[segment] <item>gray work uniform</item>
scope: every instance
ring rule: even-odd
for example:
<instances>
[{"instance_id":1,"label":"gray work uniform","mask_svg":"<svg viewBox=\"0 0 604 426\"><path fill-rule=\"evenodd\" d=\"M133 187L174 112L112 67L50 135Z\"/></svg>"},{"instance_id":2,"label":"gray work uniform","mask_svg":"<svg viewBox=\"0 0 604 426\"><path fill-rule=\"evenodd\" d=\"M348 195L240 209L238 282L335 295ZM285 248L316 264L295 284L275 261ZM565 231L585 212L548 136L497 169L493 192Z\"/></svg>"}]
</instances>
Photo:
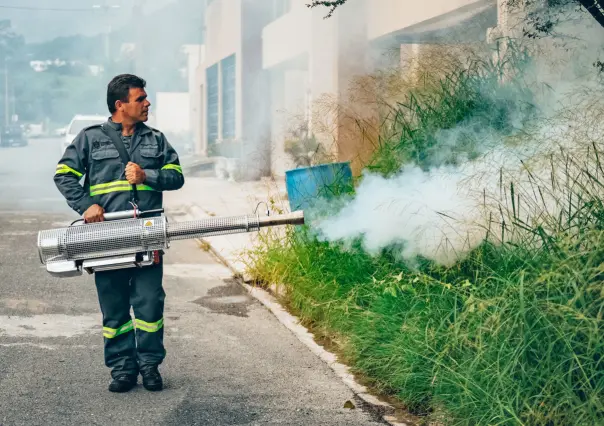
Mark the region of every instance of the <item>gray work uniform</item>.
<instances>
[{"instance_id":1,"label":"gray work uniform","mask_svg":"<svg viewBox=\"0 0 604 426\"><path fill-rule=\"evenodd\" d=\"M165 294L162 284L163 274L163 260L161 256L158 264L138 269L125 269L95 273L95 282L103 319L104 351L106 366L112 369L112 377L122 374L136 374L145 367L158 365L163 361L166 352L163 343L163 317ZM99 204L107 213L132 209L130 187L125 176L125 167L111 139L102 130L100 125L94 125L81 131L65 151L57 167L54 179L56 185L72 209L82 215L93 204ZM162 191L176 190L184 186L184 178L177 153L168 142L163 133L140 123L131 138L122 137L132 162L137 164L145 171L146 181L137 186L138 207L141 211L162 208L163 203ZM121 134L121 125L110 120L103 125L110 126ZM131 305L135 316L134 322L129 314ZM83 186L79 183L83 176L84 180Z\"/></svg>"}]
</instances>

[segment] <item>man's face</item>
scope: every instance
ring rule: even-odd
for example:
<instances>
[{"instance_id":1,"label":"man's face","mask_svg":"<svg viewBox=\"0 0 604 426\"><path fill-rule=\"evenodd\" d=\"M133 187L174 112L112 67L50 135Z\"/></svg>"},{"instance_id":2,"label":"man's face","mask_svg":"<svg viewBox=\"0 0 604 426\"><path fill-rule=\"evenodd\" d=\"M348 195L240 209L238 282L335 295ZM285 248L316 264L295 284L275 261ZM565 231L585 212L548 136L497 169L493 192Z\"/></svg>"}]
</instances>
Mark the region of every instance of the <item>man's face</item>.
<instances>
[{"instance_id":1,"label":"man's face","mask_svg":"<svg viewBox=\"0 0 604 426\"><path fill-rule=\"evenodd\" d=\"M120 109L124 118L126 117L135 123L140 122L146 122L148 118L150 103L147 98L147 94L144 89L136 88L131 88L129 91L129 101L126 103L121 103Z\"/></svg>"}]
</instances>

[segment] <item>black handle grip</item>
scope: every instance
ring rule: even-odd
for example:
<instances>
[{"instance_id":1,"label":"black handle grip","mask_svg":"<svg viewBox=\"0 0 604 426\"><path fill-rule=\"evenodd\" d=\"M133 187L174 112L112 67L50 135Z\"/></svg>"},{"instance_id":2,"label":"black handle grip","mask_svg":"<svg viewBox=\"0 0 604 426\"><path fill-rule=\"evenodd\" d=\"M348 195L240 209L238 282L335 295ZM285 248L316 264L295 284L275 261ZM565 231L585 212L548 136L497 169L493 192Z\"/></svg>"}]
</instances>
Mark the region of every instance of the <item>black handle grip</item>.
<instances>
[{"instance_id":1,"label":"black handle grip","mask_svg":"<svg viewBox=\"0 0 604 426\"><path fill-rule=\"evenodd\" d=\"M134 205L138 205L138 194L137 189L135 184L132 184L131 187L131 200Z\"/></svg>"}]
</instances>

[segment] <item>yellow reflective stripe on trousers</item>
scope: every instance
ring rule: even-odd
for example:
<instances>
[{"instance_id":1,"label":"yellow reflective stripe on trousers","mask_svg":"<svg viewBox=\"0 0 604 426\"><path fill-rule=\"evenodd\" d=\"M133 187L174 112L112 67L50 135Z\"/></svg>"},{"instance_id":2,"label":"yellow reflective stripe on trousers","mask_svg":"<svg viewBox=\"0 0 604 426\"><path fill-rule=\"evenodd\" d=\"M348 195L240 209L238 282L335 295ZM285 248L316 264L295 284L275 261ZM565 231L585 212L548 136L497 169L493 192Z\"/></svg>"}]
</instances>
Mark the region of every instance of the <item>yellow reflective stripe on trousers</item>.
<instances>
[{"instance_id":1,"label":"yellow reflective stripe on trousers","mask_svg":"<svg viewBox=\"0 0 604 426\"><path fill-rule=\"evenodd\" d=\"M81 177L84 175L83 174L68 166L64 164L58 164L56 170L56 174L61 174L72 173L76 175L77 177Z\"/></svg>"},{"instance_id":2,"label":"yellow reflective stripe on trousers","mask_svg":"<svg viewBox=\"0 0 604 426\"><path fill-rule=\"evenodd\" d=\"M113 329L108 327L103 327L103 333L104 337L111 339L128 332L132 330L133 330L134 326L132 320L131 320L126 323L117 329Z\"/></svg>"},{"instance_id":3,"label":"yellow reflective stripe on trousers","mask_svg":"<svg viewBox=\"0 0 604 426\"><path fill-rule=\"evenodd\" d=\"M180 173L182 174L182 167L178 165L172 164L168 164L164 166L163 165L162 170L175 170Z\"/></svg>"},{"instance_id":4,"label":"yellow reflective stripe on trousers","mask_svg":"<svg viewBox=\"0 0 604 426\"><path fill-rule=\"evenodd\" d=\"M136 328L150 333L159 331L163 326L164 322L164 318L162 318L156 322L152 323L150 323L143 321L139 319L135 319L135 326Z\"/></svg>"},{"instance_id":5,"label":"yellow reflective stripe on trousers","mask_svg":"<svg viewBox=\"0 0 604 426\"><path fill-rule=\"evenodd\" d=\"M127 191L131 191L131 184L127 181L115 181L91 186L90 189L90 195L92 196L105 194L113 192ZM137 190L142 191L153 191L154 189L149 186L140 184L136 186Z\"/></svg>"}]
</instances>

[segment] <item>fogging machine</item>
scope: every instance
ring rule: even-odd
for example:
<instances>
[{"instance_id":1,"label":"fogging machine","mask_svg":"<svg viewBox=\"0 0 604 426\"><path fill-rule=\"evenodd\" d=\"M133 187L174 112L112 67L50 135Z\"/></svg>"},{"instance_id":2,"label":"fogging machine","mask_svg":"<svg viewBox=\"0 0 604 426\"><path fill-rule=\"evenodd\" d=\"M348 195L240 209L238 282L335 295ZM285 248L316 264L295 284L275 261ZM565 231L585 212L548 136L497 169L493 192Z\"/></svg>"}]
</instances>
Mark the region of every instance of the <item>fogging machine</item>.
<instances>
[{"instance_id":1,"label":"fogging machine","mask_svg":"<svg viewBox=\"0 0 604 426\"><path fill-rule=\"evenodd\" d=\"M284 225L304 225L304 215L302 210L286 214L261 217L257 214L229 217L219 217L183 222L169 223L162 209L141 211L136 208L128 211L105 213L103 222L72 224L69 227L40 231L38 235L38 249L41 262L50 274L57 277L70 277L82 275L83 271L90 273L127 268L141 268L157 262L159 253L169 248L171 241L190 239L257 231L261 228Z\"/></svg>"}]
</instances>

